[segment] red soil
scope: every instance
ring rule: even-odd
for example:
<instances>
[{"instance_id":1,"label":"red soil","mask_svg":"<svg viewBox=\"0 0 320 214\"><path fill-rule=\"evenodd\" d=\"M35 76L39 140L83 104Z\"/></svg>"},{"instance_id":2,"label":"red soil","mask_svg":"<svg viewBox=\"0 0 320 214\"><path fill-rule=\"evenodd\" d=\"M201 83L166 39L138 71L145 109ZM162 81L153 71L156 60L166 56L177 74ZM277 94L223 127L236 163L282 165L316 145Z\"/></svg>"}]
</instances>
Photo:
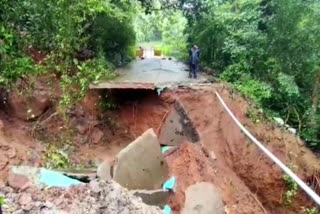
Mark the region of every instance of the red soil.
<instances>
[{"instance_id":1,"label":"red soil","mask_svg":"<svg viewBox=\"0 0 320 214\"><path fill-rule=\"evenodd\" d=\"M284 206L282 202L283 194L286 190L282 177L283 173L253 144L249 142L222 108L214 93L217 89L238 119L272 152L286 164L290 163L297 166L297 174L305 180L309 180L320 171L320 162L296 137L266 121L255 124L246 116L248 105L247 101L220 85L216 85L193 89L182 89L164 92L161 96L161 101L154 93L131 102L122 102L117 110L102 112L99 106L99 93L92 92L75 109L71 110L71 129L73 132L72 145L74 149L71 159L77 162L100 159L112 159L119 151L147 129L152 128L158 130L171 103L177 99L183 106L200 136L201 140L199 144L182 143L177 150L167 157L171 175L177 176L177 190L170 200L170 205L177 214L183 206L184 200L184 192L188 186L200 181L208 181L216 185L221 191L228 213L265 213L264 209L271 213L300 213L300 207L312 205L309 199L300 192L291 206ZM4 121L5 133L0 133L0 162L6 162L5 166L0 169L0 178L5 181L9 165L20 164L39 165L44 146L29 135L36 123L25 123L1 114L0 119ZM51 135L61 135L63 130L59 129L64 126L62 118L52 118L45 123L46 138L50 139ZM6 146L13 147L17 154L8 161L8 150ZM93 144L94 133L101 131L104 135ZM212 151L216 158L209 157ZM88 140L84 143L80 143L84 138Z\"/></svg>"},{"instance_id":2,"label":"red soil","mask_svg":"<svg viewBox=\"0 0 320 214\"><path fill-rule=\"evenodd\" d=\"M198 177L203 166L203 160L199 158L200 154L196 147L191 152L190 147L182 148L178 156L169 161L179 164L169 164L174 168L172 170L184 173L185 179L180 180L180 187L182 192L193 182L188 179L194 180L199 179L199 180L211 178L222 189L223 182L217 178L229 179L230 184L225 184L223 191L223 195L230 211L232 213L254 213L261 212L261 207L257 201L260 201L269 213L299 213L302 206L306 207L312 205L311 200L300 192L290 206L283 205L283 195L286 190L285 185L282 178L283 174L280 169L263 154L253 143L249 142L243 134L223 109L214 93L217 90L221 95L235 115L250 131L259 140L274 154L286 164L293 164L298 167L296 171L299 176L305 180L319 170L320 166L319 161L312 152L308 150L298 138L287 132L266 121L259 124L254 124L246 115L248 106L248 102L239 96L220 86L215 87L200 89L196 91L175 91L173 96L183 105L187 113L200 135L201 139L201 145L207 153L214 152L217 159L211 166L215 166L218 171L216 177L205 168L204 175L200 178ZM199 164L197 169L193 174L192 165L188 168L190 156L194 163ZM238 205L235 201L237 201L237 193L241 195ZM177 199L179 205L175 206L179 209L182 199ZM241 206L246 202L251 205ZM234 212L231 211L234 205L236 205ZM192 155L195 151L199 153L196 155ZM176 169L177 165L183 169ZM182 164L185 161L187 167ZM253 195L257 195L256 200ZM231 197L228 196L231 191ZM187 151L185 155L183 151Z\"/></svg>"}]
</instances>

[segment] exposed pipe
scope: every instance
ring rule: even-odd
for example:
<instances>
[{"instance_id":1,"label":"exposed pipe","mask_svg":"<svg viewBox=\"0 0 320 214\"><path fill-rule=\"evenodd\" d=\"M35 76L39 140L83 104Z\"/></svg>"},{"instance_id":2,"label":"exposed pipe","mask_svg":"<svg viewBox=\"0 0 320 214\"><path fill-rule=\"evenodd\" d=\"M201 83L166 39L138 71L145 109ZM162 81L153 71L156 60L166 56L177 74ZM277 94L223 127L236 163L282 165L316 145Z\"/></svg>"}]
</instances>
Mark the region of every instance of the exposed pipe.
<instances>
[{"instance_id":1,"label":"exposed pipe","mask_svg":"<svg viewBox=\"0 0 320 214\"><path fill-rule=\"evenodd\" d=\"M244 127L237 119L225 103L217 91L215 93L223 107L227 112L240 129L244 132L246 136L250 138L267 156L275 163L289 176L316 202L320 207L320 197L305 183L295 174L284 164L266 148L245 128Z\"/></svg>"}]
</instances>

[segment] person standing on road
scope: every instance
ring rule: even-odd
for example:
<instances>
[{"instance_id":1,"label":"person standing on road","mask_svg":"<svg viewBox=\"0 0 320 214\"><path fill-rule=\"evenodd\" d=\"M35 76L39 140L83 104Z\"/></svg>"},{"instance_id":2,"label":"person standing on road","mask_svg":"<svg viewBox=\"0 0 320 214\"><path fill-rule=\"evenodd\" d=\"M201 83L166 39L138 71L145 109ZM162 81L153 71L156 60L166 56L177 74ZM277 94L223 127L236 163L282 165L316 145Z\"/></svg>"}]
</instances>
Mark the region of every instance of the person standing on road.
<instances>
[{"instance_id":1,"label":"person standing on road","mask_svg":"<svg viewBox=\"0 0 320 214\"><path fill-rule=\"evenodd\" d=\"M200 61L200 52L199 48L195 45L193 45L193 46L189 51L190 68L189 78L197 78L197 74Z\"/></svg>"}]
</instances>

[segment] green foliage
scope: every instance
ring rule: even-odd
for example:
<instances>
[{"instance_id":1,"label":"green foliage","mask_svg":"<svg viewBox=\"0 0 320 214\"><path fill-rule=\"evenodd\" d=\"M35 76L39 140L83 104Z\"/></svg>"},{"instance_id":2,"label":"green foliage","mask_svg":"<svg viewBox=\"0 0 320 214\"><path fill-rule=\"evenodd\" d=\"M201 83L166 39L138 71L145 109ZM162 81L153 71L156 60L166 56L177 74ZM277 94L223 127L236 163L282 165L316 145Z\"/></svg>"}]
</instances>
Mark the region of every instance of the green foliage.
<instances>
[{"instance_id":1,"label":"green foliage","mask_svg":"<svg viewBox=\"0 0 320 214\"><path fill-rule=\"evenodd\" d=\"M4 196L0 196L0 206L4 205L5 201L5 200Z\"/></svg>"},{"instance_id":2,"label":"green foliage","mask_svg":"<svg viewBox=\"0 0 320 214\"><path fill-rule=\"evenodd\" d=\"M284 173L283 178L286 188L286 192L284 194L283 203L286 205L290 205L292 202L295 196L297 195L298 191L298 186L296 182L289 176L286 173L285 175ZM289 164L289 168L294 169L296 168L296 166L291 164Z\"/></svg>"},{"instance_id":3,"label":"green foliage","mask_svg":"<svg viewBox=\"0 0 320 214\"><path fill-rule=\"evenodd\" d=\"M105 98L101 99L99 105L102 109L103 110L112 110L117 108L117 105L113 103L113 102L108 99L108 97L103 97Z\"/></svg>"},{"instance_id":4,"label":"green foliage","mask_svg":"<svg viewBox=\"0 0 320 214\"><path fill-rule=\"evenodd\" d=\"M97 52L97 48L103 51L105 57L115 65L120 65L126 63L132 59L133 55L132 50L135 44L135 34L131 19L131 16L125 17L120 19L117 17L112 17L107 12L98 14L98 15L94 21L92 28L93 32L95 32L90 42L90 44Z\"/></svg>"},{"instance_id":5,"label":"green foliage","mask_svg":"<svg viewBox=\"0 0 320 214\"><path fill-rule=\"evenodd\" d=\"M22 52L16 47L17 45L15 40L16 34L11 27L5 27L4 25L0 26L0 86L10 86L10 82L11 83L17 80L21 77L26 76L31 73L40 74L43 70L40 65L35 65L30 57L26 55Z\"/></svg>"},{"instance_id":6,"label":"green foliage","mask_svg":"<svg viewBox=\"0 0 320 214\"><path fill-rule=\"evenodd\" d=\"M183 15L181 11L177 11L165 10L164 11L160 10L155 12L151 14L139 14L136 18L134 24L135 29L137 37L137 41L140 43L144 43L147 42L149 46L151 42L158 41L158 45L152 47L161 50L163 54L169 56L173 56L181 59L187 56L181 53L187 53L187 47L186 45L187 37L184 32L187 22Z\"/></svg>"},{"instance_id":7,"label":"green foliage","mask_svg":"<svg viewBox=\"0 0 320 214\"><path fill-rule=\"evenodd\" d=\"M111 72L112 66L110 63L109 65L101 53L99 56L93 59L90 59L82 63L79 63L78 60L74 59L73 62L77 69L77 73L75 75L71 76L67 74L63 74L60 81L63 94L60 103L63 107L67 107L71 105L80 99L84 97L88 88L90 83L94 83L102 79L105 80L112 79L116 75Z\"/></svg>"},{"instance_id":8,"label":"green foliage","mask_svg":"<svg viewBox=\"0 0 320 214\"><path fill-rule=\"evenodd\" d=\"M249 106L246 113L247 117L251 119L254 123L260 123L258 122L262 121L263 117L262 112L256 111L256 108L255 108L251 106Z\"/></svg>"},{"instance_id":9,"label":"green foliage","mask_svg":"<svg viewBox=\"0 0 320 214\"><path fill-rule=\"evenodd\" d=\"M71 165L71 164L66 153L61 150L58 149L53 146L52 146L47 149L44 160L44 164L46 168L57 169L65 169L70 167Z\"/></svg>"},{"instance_id":10,"label":"green foliage","mask_svg":"<svg viewBox=\"0 0 320 214\"><path fill-rule=\"evenodd\" d=\"M135 35L132 20L136 10L136 2L122 1L82 0L77 1L63 0L52 1L38 0L6 1L8 0L0 0L0 86L5 87L15 83L19 78L27 78L47 72L54 72L60 76L60 82L63 94L59 103L64 107L68 107L83 97L90 83L103 79L109 79L115 77L112 73L114 66L128 62L133 57L132 50L135 43ZM46 57L40 65L32 59L29 53L30 48L42 52Z\"/></svg>"},{"instance_id":11,"label":"green foliage","mask_svg":"<svg viewBox=\"0 0 320 214\"><path fill-rule=\"evenodd\" d=\"M265 82L261 82L257 80L252 79L247 77L242 79L238 82L236 84L236 88L247 97L251 98L256 103L260 105L264 103L263 102L271 97L272 89L272 87L266 83Z\"/></svg>"},{"instance_id":12,"label":"green foliage","mask_svg":"<svg viewBox=\"0 0 320 214\"><path fill-rule=\"evenodd\" d=\"M277 79L280 87L279 86L279 90L286 94L289 98L297 97L301 94L299 94L299 89L295 81L293 76L288 75L281 72L280 72Z\"/></svg>"},{"instance_id":13,"label":"green foliage","mask_svg":"<svg viewBox=\"0 0 320 214\"><path fill-rule=\"evenodd\" d=\"M302 207L302 213L305 214L318 214L319 212L319 211L316 207L310 208L308 208Z\"/></svg>"},{"instance_id":14,"label":"green foliage","mask_svg":"<svg viewBox=\"0 0 320 214\"><path fill-rule=\"evenodd\" d=\"M320 145L319 106L313 107L317 103L317 86L318 67L320 60L320 26L316 23L320 22L320 3L316 1L291 0L285 1L261 0L218 1L209 0L199 0L200 8L196 7L197 3L190 1L194 10L190 13L186 12L188 23L186 30L189 36L188 40L189 44L195 43L200 47L202 64L212 68L221 79L232 83L245 95L251 98L268 112L277 112L279 116L285 119L290 126L298 129L301 136L306 138L308 144Z\"/></svg>"}]
</instances>

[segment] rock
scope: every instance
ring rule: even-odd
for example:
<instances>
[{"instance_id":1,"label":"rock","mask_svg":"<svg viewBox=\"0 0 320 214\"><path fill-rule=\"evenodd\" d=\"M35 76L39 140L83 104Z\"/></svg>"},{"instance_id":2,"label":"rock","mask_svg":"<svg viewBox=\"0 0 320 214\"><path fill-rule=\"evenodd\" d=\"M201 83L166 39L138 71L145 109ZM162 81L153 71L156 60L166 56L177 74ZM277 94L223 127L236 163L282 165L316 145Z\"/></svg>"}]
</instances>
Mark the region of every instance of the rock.
<instances>
[{"instance_id":1,"label":"rock","mask_svg":"<svg viewBox=\"0 0 320 214\"><path fill-rule=\"evenodd\" d=\"M6 186L3 180L0 180L0 189L4 188Z\"/></svg>"},{"instance_id":2,"label":"rock","mask_svg":"<svg viewBox=\"0 0 320 214\"><path fill-rule=\"evenodd\" d=\"M28 212L32 210L33 206L33 205L29 203L30 204L23 205L22 208L24 211Z\"/></svg>"},{"instance_id":3,"label":"rock","mask_svg":"<svg viewBox=\"0 0 320 214\"><path fill-rule=\"evenodd\" d=\"M79 123L78 125L77 123L76 129L78 130L79 134L83 135L86 134L87 130L88 132L88 127L84 124L83 123Z\"/></svg>"},{"instance_id":4,"label":"rock","mask_svg":"<svg viewBox=\"0 0 320 214\"><path fill-rule=\"evenodd\" d=\"M88 143L88 137L89 139L88 135L77 135L75 139L76 143L79 144L84 144Z\"/></svg>"},{"instance_id":5,"label":"rock","mask_svg":"<svg viewBox=\"0 0 320 214\"><path fill-rule=\"evenodd\" d=\"M210 158L212 158L214 160L218 159L217 158L214 152L212 150L209 154Z\"/></svg>"},{"instance_id":6,"label":"rock","mask_svg":"<svg viewBox=\"0 0 320 214\"><path fill-rule=\"evenodd\" d=\"M9 186L4 186L6 187L1 188L1 191L6 194L11 194L13 192L13 188Z\"/></svg>"},{"instance_id":7,"label":"rock","mask_svg":"<svg viewBox=\"0 0 320 214\"><path fill-rule=\"evenodd\" d=\"M2 156L0 159L0 170L2 170L8 165L9 161L6 157Z\"/></svg>"},{"instance_id":8,"label":"rock","mask_svg":"<svg viewBox=\"0 0 320 214\"><path fill-rule=\"evenodd\" d=\"M8 178L8 185L13 188L16 189L23 190L27 188L31 185L31 181L27 177L23 175L19 175L12 172L10 172Z\"/></svg>"},{"instance_id":9,"label":"rock","mask_svg":"<svg viewBox=\"0 0 320 214\"><path fill-rule=\"evenodd\" d=\"M32 120L38 117L43 114L45 110L46 110L51 106L50 95L47 91L43 90L34 90L31 95L26 96L22 95L17 92L13 91L9 93L7 103L7 110L9 114L22 120L29 121L27 120Z\"/></svg>"},{"instance_id":10,"label":"rock","mask_svg":"<svg viewBox=\"0 0 320 214\"><path fill-rule=\"evenodd\" d=\"M297 132L297 130L293 128L288 128L288 132L289 131L295 135Z\"/></svg>"},{"instance_id":11,"label":"rock","mask_svg":"<svg viewBox=\"0 0 320 214\"><path fill-rule=\"evenodd\" d=\"M189 187L188 188L185 193L185 203L184 207L182 211L182 214L224 214L224 205L222 197L220 193L216 187L212 184L210 183L202 182L193 185Z\"/></svg>"},{"instance_id":12,"label":"rock","mask_svg":"<svg viewBox=\"0 0 320 214\"><path fill-rule=\"evenodd\" d=\"M99 193L101 190L99 186L99 183L95 180L96 181L92 181L89 183L90 189L91 191L95 193Z\"/></svg>"},{"instance_id":13,"label":"rock","mask_svg":"<svg viewBox=\"0 0 320 214\"><path fill-rule=\"evenodd\" d=\"M157 189L159 190L140 190L132 191L133 195L134 195L142 199L143 202L149 205L163 207L167 204L170 196L170 192L169 191L165 191L161 189Z\"/></svg>"},{"instance_id":14,"label":"rock","mask_svg":"<svg viewBox=\"0 0 320 214\"><path fill-rule=\"evenodd\" d=\"M16 157L16 149L15 148L11 148L6 152L6 156L10 159L12 159Z\"/></svg>"},{"instance_id":15,"label":"rock","mask_svg":"<svg viewBox=\"0 0 320 214\"><path fill-rule=\"evenodd\" d=\"M29 205L32 201L32 199L31 194L27 193L22 193L19 198L18 203L21 205Z\"/></svg>"},{"instance_id":16,"label":"rock","mask_svg":"<svg viewBox=\"0 0 320 214\"><path fill-rule=\"evenodd\" d=\"M125 148L119 152L116 158L115 163L113 169L113 179L123 186L130 190L139 189L144 189L149 190L160 189L162 184L166 179L168 175L168 167L166 162L161 152L160 144L159 143L157 137L152 129L148 129L143 135L139 137Z\"/></svg>"},{"instance_id":17,"label":"rock","mask_svg":"<svg viewBox=\"0 0 320 214\"><path fill-rule=\"evenodd\" d=\"M57 207L58 206L63 203L64 200L63 197L60 197L54 201L54 203Z\"/></svg>"},{"instance_id":18,"label":"rock","mask_svg":"<svg viewBox=\"0 0 320 214\"><path fill-rule=\"evenodd\" d=\"M282 118L274 117L273 120L274 118L275 122L281 126L283 126L285 124Z\"/></svg>"},{"instance_id":19,"label":"rock","mask_svg":"<svg viewBox=\"0 0 320 214\"><path fill-rule=\"evenodd\" d=\"M93 133L92 134L92 143L97 144L100 142L104 134L101 130L97 129L94 129Z\"/></svg>"},{"instance_id":20,"label":"rock","mask_svg":"<svg viewBox=\"0 0 320 214\"><path fill-rule=\"evenodd\" d=\"M107 181L112 179L111 174L111 164L107 161L102 162L98 167L97 170L97 176L101 179Z\"/></svg>"}]
</instances>

